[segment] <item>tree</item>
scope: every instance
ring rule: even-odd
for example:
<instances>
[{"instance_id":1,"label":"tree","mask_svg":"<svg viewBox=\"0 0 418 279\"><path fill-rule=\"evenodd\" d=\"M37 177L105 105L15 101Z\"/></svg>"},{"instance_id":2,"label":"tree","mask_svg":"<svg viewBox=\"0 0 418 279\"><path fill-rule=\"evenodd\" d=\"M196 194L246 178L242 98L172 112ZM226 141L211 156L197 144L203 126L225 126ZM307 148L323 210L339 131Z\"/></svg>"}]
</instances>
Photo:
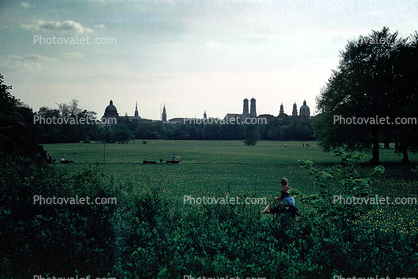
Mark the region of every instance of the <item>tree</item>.
<instances>
[{"instance_id":1,"label":"tree","mask_svg":"<svg viewBox=\"0 0 418 279\"><path fill-rule=\"evenodd\" d=\"M75 143L89 139L94 138L98 130L98 125L92 121L96 118L96 112L88 111L84 109L78 108L78 100L73 99L72 101L67 104L66 103L58 104L59 108L57 109L53 109L46 107L41 107L36 115L40 117L37 122L37 126L40 131L39 139L40 143L54 143L71 142ZM62 118L60 121L54 121L50 123L45 119L54 119Z\"/></svg>"},{"instance_id":2,"label":"tree","mask_svg":"<svg viewBox=\"0 0 418 279\"><path fill-rule=\"evenodd\" d=\"M390 34L389 28L385 27L380 31L374 31L366 37L360 36L357 41L349 41L344 51L340 53L341 58L338 68L333 73L318 99L317 104L319 110L323 109L324 113L314 121L314 135L325 152L337 147L342 146L349 150L372 150L372 163L379 163L379 134L385 126L371 119L381 116L395 118L398 104L394 100L397 93L393 82L395 75L393 68L391 57L399 45L405 41L397 38L397 32ZM370 119L370 124L361 124L357 125L344 123L347 118L352 124L354 119Z\"/></svg>"},{"instance_id":3,"label":"tree","mask_svg":"<svg viewBox=\"0 0 418 279\"><path fill-rule=\"evenodd\" d=\"M219 134L220 128L219 124L207 124L209 125L204 125L203 131L204 139L213 140L218 140L219 138Z\"/></svg>"},{"instance_id":4,"label":"tree","mask_svg":"<svg viewBox=\"0 0 418 279\"><path fill-rule=\"evenodd\" d=\"M415 33L415 35L411 37L410 43L400 44L392 57L393 71L395 72L394 85L396 92L392 99L392 103L396 104L398 113L397 117L402 117L404 121L409 119L413 121L408 123L396 124L392 127L393 133L392 135L395 140L396 144L395 148L397 153L402 153L403 157L402 162L409 163L408 151L414 152L418 151L418 123L413 122L418 120L418 113L417 109L418 105L418 33Z\"/></svg>"},{"instance_id":5,"label":"tree","mask_svg":"<svg viewBox=\"0 0 418 279\"><path fill-rule=\"evenodd\" d=\"M119 124L121 125L116 125L115 129L113 130L112 137L112 141L115 141L119 143L128 143L131 138L132 140L132 135L131 133L125 124Z\"/></svg>"},{"instance_id":6,"label":"tree","mask_svg":"<svg viewBox=\"0 0 418 279\"><path fill-rule=\"evenodd\" d=\"M42 155L39 158L45 157L45 152L42 147L37 144L37 132L36 127L33 123L33 111L22 103L8 92L13 87L4 84L4 77L0 73L0 156L8 155L28 157L32 157L35 155Z\"/></svg>"},{"instance_id":7,"label":"tree","mask_svg":"<svg viewBox=\"0 0 418 279\"><path fill-rule=\"evenodd\" d=\"M248 146L254 146L256 143L260 138L260 134L258 130L256 125L250 124L244 126L244 138L245 136L244 144Z\"/></svg>"}]
</instances>

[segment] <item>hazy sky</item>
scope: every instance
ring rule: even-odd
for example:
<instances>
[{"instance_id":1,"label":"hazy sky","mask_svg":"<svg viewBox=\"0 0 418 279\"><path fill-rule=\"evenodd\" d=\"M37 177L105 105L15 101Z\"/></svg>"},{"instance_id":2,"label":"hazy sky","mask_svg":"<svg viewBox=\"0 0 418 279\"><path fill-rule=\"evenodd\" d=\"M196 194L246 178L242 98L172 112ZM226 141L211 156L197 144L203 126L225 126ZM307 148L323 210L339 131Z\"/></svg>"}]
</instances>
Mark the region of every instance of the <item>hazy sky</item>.
<instances>
[{"instance_id":1,"label":"hazy sky","mask_svg":"<svg viewBox=\"0 0 418 279\"><path fill-rule=\"evenodd\" d=\"M133 115L137 100L140 117L160 120L161 106L165 102L169 119L175 117L201 117L205 109L210 117L224 117L226 113L241 113L243 98L257 99L257 113L277 115L282 102L286 113L290 114L295 101L300 108L305 98L312 112L316 113L315 99L338 64L340 50L344 49L346 42L387 26L402 37L407 37L418 29L418 2L409 0L350 1L246 0L229 1L225 0L188 1L166 0L145 1L137 0L76 0L8 1L0 0L0 72L4 75L6 84L13 86L12 94L37 111L42 106L57 108L56 103L66 103L76 98L81 108L96 111L100 118L112 98L120 115Z\"/></svg>"}]
</instances>

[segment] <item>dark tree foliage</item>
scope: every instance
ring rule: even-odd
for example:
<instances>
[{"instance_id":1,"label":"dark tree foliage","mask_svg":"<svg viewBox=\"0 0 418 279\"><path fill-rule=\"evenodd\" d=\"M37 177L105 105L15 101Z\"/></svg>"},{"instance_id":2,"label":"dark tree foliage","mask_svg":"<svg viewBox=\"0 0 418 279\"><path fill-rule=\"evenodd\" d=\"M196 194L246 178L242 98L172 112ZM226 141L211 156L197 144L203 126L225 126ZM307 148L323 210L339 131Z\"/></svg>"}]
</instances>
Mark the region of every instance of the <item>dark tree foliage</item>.
<instances>
[{"instance_id":1,"label":"dark tree foliage","mask_svg":"<svg viewBox=\"0 0 418 279\"><path fill-rule=\"evenodd\" d=\"M45 155L43 148L37 144L37 131L35 125L33 125L33 113L31 109L25 106L21 102L11 95L9 91L13 88L4 84L4 77L0 73L0 156L4 157L8 155L16 156L31 157L37 154L40 161Z\"/></svg>"},{"instance_id":2,"label":"dark tree foliage","mask_svg":"<svg viewBox=\"0 0 418 279\"><path fill-rule=\"evenodd\" d=\"M130 140L141 139L189 140L244 140L244 125L236 122L233 124L221 124L223 120L217 119L208 124L184 124L180 123L173 125L160 122L143 122L125 117L121 117L116 125L78 124L71 123L71 120L84 118L95 119L97 114L95 112L79 109L77 100L73 100L67 104L59 104L59 109L53 109L46 107L41 107L35 116L43 119L52 118L64 118L69 123L59 124L45 124L45 121L37 121L37 125L39 129L39 139L40 143L57 143L72 142L77 143L81 141L89 143L93 140L97 142L118 143L126 143ZM256 125L261 140L313 140L313 135L310 118L294 118L286 117L280 119L273 117L268 120L267 124L260 124Z\"/></svg>"},{"instance_id":3,"label":"dark tree foliage","mask_svg":"<svg viewBox=\"0 0 418 279\"><path fill-rule=\"evenodd\" d=\"M418 123L413 122L418 120L418 36L418 32L412 37L409 44L400 44L392 56L393 72L395 73L394 86L396 94L395 93L391 100L392 104L396 106L397 116L405 119L409 118L412 122L404 124L397 124L391 127L393 137L396 143L396 152L403 154L402 162L409 162L408 155L408 151L414 152L418 151Z\"/></svg>"},{"instance_id":4,"label":"dark tree foliage","mask_svg":"<svg viewBox=\"0 0 418 279\"><path fill-rule=\"evenodd\" d=\"M96 112L84 110L78 107L78 100L73 100L67 104L59 104L59 109L53 109L46 107L41 107L36 114L37 119L36 119L35 123L40 131L39 138L40 143L62 143L66 142L73 143L77 143L81 141L88 142L92 139L97 139L99 131L99 126L93 121L96 117ZM55 119L55 121L47 122L47 119ZM61 122L56 121L60 118Z\"/></svg>"},{"instance_id":5,"label":"dark tree foliage","mask_svg":"<svg viewBox=\"0 0 418 279\"><path fill-rule=\"evenodd\" d=\"M411 104L406 101L411 98L412 90L403 90L402 86L411 87L410 80L406 77L415 75L411 72L404 76L400 67L406 60L402 57L406 49L410 48L403 39L399 38L397 32L390 33L389 28L385 27L380 31L374 31L366 37L360 36L358 40L348 42L344 51L340 52L341 59L337 70L333 71L332 75L318 99L317 107L325 112L314 120L314 135L325 152L343 145L349 150L372 150L372 163L379 163L379 134L393 132L393 128L390 123L381 124L377 121L373 124L350 125L342 123L342 118L346 119L355 117L369 120L383 117L392 121L406 111L406 107ZM404 135L404 129L396 129L399 133ZM411 149L411 145L403 145L407 149ZM411 60L412 53L406 56ZM403 142L405 141L404 137L400 136ZM400 85L406 81L407 85Z\"/></svg>"},{"instance_id":6,"label":"dark tree foliage","mask_svg":"<svg viewBox=\"0 0 418 279\"><path fill-rule=\"evenodd\" d=\"M260 134L255 125L250 124L244 126L244 138L245 136L244 144L248 146L252 146L256 145L256 143L260 138Z\"/></svg>"},{"instance_id":7,"label":"dark tree foliage","mask_svg":"<svg viewBox=\"0 0 418 279\"><path fill-rule=\"evenodd\" d=\"M121 125L116 125L114 128L112 135L113 137L112 142L123 143L127 143L131 138L132 140L132 135L127 126L128 125L123 124Z\"/></svg>"}]
</instances>

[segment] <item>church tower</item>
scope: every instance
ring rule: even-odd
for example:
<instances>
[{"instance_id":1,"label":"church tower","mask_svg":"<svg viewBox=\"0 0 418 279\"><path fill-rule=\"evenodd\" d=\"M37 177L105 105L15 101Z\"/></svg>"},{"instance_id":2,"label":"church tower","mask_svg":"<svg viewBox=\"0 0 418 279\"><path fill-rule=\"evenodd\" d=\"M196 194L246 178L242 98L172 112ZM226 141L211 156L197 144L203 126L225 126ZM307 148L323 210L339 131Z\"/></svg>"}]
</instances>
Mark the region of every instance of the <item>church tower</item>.
<instances>
[{"instance_id":1,"label":"church tower","mask_svg":"<svg viewBox=\"0 0 418 279\"><path fill-rule=\"evenodd\" d=\"M167 122L167 115L166 111L165 104L164 105L162 115L162 120L163 122Z\"/></svg>"},{"instance_id":2,"label":"church tower","mask_svg":"<svg viewBox=\"0 0 418 279\"><path fill-rule=\"evenodd\" d=\"M292 117L297 117L298 113L297 115L297 107L296 103L293 104Z\"/></svg>"},{"instance_id":3,"label":"church tower","mask_svg":"<svg viewBox=\"0 0 418 279\"><path fill-rule=\"evenodd\" d=\"M279 115L283 115L284 114L284 110L283 103L281 103L280 108Z\"/></svg>"},{"instance_id":4,"label":"church tower","mask_svg":"<svg viewBox=\"0 0 418 279\"><path fill-rule=\"evenodd\" d=\"M207 114L205 109L203 116L203 119L206 120L207 118Z\"/></svg>"},{"instance_id":5,"label":"church tower","mask_svg":"<svg viewBox=\"0 0 418 279\"><path fill-rule=\"evenodd\" d=\"M137 101L136 103L135 111L134 115L135 117L139 117L138 109L137 108Z\"/></svg>"},{"instance_id":6,"label":"church tower","mask_svg":"<svg viewBox=\"0 0 418 279\"><path fill-rule=\"evenodd\" d=\"M257 99L253 98L249 101L251 102L250 107L250 117L255 118L257 117L256 108L256 100Z\"/></svg>"},{"instance_id":7,"label":"church tower","mask_svg":"<svg viewBox=\"0 0 418 279\"><path fill-rule=\"evenodd\" d=\"M243 101L243 117L247 117L247 116L249 113L248 99L246 97Z\"/></svg>"}]
</instances>

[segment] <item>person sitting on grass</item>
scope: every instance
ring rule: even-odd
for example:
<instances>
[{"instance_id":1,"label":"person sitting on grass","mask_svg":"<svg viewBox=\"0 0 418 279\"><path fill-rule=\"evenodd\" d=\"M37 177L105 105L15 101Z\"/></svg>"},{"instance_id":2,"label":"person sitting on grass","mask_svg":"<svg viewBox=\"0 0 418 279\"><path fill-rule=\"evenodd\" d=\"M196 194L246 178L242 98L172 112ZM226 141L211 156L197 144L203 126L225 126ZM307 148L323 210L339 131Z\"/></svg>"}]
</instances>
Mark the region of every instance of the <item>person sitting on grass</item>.
<instances>
[{"instance_id":1,"label":"person sitting on grass","mask_svg":"<svg viewBox=\"0 0 418 279\"><path fill-rule=\"evenodd\" d=\"M284 206L288 207L287 213L288 212L294 219L296 215L300 215L300 211L295 207L295 201L293 197L288 193L288 190L293 188L289 186L289 182L286 178L282 178L281 183L282 188L280 191L281 196L279 197L274 198L283 204L284 205L279 205L274 207L270 207L272 206L274 202L267 205L265 209L263 211L264 214L276 214L281 212L280 208L281 209Z\"/></svg>"}]
</instances>

